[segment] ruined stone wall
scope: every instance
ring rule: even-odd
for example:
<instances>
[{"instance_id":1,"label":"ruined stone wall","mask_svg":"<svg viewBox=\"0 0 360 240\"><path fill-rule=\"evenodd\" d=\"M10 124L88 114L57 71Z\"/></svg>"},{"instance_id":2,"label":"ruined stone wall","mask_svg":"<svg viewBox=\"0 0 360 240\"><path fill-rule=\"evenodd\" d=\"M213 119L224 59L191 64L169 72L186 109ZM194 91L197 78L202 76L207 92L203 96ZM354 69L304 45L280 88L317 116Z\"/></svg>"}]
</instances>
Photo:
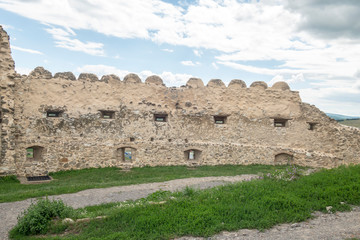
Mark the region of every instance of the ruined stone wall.
<instances>
[{"instance_id":1,"label":"ruined stone wall","mask_svg":"<svg viewBox=\"0 0 360 240\"><path fill-rule=\"evenodd\" d=\"M270 87L263 82L255 82L248 87L240 80L234 80L227 86L220 80L211 80L205 87L201 79L190 79L185 86L178 88L167 88L158 76L150 76L143 82L136 74L129 74L122 81L115 75L103 76L100 80L93 74L81 74L78 79L70 72L52 74L39 66L27 76L12 75L7 73L2 75L12 76L11 82L15 105L12 113L14 121L13 130L9 132L9 137L15 140L5 148L12 152L12 161L8 154L2 161L1 169L12 169L19 175L40 175L59 170L112 166L123 167L167 165L207 165L230 164L283 164L290 163L318 167L335 167L339 164L360 163L360 133L358 129L341 126L315 107L302 102L297 91L291 91L286 83L277 83ZM128 161L124 156L124 148L131 148L132 160ZM34 157L27 156L27 149L33 149ZM194 151L195 159L189 158L189 149ZM13 126L6 122L6 128Z\"/></svg>"}]
</instances>

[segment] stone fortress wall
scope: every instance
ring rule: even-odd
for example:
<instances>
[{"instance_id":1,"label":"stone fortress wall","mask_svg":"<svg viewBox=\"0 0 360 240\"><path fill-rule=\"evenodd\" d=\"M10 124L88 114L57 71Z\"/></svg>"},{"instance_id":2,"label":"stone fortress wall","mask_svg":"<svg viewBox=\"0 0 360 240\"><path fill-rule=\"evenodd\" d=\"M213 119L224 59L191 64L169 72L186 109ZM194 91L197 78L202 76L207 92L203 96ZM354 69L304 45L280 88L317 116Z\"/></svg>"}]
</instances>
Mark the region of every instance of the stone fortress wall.
<instances>
[{"instance_id":1,"label":"stone fortress wall","mask_svg":"<svg viewBox=\"0 0 360 240\"><path fill-rule=\"evenodd\" d=\"M154 76L148 77L144 82L135 74L129 74L121 81L116 75L106 75L99 80L96 75L84 73L77 78L70 72L53 74L39 66L28 75L20 75L15 72L9 44L9 37L0 26L1 134L1 145L0 175L13 174L29 176L45 175L49 172L62 170L113 166L125 168L142 166L175 165L266 164L296 164L306 166L331 168L343 164L360 163L360 129L343 126L332 120L314 106L302 102L298 92L290 90L289 86L283 82L276 83L269 88L265 82L253 82L249 88L242 80L232 80L228 86L218 79L212 79L205 87L201 79L192 78L182 87L166 87L161 78Z\"/></svg>"}]
</instances>

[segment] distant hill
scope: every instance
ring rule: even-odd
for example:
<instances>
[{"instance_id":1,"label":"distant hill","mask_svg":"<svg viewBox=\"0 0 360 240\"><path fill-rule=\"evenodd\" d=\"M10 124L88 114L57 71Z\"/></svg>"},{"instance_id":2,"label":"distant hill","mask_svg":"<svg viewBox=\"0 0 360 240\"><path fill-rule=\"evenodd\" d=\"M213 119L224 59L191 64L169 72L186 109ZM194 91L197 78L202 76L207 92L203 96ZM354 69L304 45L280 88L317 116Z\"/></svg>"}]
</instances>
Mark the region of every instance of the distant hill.
<instances>
[{"instance_id":1,"label":"distant hill","mask_svg":"<svg viewBox=\"0 0 360 240\"><path fill-rule=\"evenodd\" d=\"M330 113L326 113L326 115L333 119L337 121L352 120L356 120L360 119L360 117L356 117L348 116L337 114Z\"/></svg>"},{"instance_id":2,"label":"distant hill","mask_svg":"<svg viewBox=\"0 0 360 240\"><path fill-rule=\"evenodd\" d=\"M348 120L340 121L339 123L344 125L356 127L360 128L360 119L356 119L358 120Z\"/></svg>"}]
</instances>

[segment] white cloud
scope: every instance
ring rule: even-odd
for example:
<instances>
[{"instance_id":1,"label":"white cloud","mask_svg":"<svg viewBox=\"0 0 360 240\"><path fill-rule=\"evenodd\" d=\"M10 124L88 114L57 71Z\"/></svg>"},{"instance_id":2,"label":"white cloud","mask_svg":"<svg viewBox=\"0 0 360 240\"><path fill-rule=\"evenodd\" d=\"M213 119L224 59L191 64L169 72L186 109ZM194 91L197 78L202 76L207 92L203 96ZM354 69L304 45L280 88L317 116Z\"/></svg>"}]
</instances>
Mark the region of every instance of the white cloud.
<instances>
[{"instance_id":1,"label":"white cloud","mask_svg":"<svg viewBox=\"0 0 360 240\"><path fill-rule=\"evenodd\" d=\"M188 61L181 61L181 64L187 66L195 66L200 65L200 62L193 62L190 60L186 60Z\"/></svg>"},{"instance_id":2,"label":"white cloud","mask_svg":"<svg viewBox=\"0 0 360 240\"><path fill-rule=\"evenodd\" d=\"M203 53L202 51L198 50L193 50L193 52L196 56L201 57Z\"/></svg>"},{"instance_id":3,"label":"white cloud","mask_svg":"<svg viewBox=\"0 0 360 240\"><path fill-rule=\"evenodd\" d=\"M15 69L17 73L22 74L28 75L33 69L27 68L19 67L15 65Z\"/></svg>"},{"instance_id":4,"label":"white cloud","mask_svg":"<svg viewBox=\"0 0 360 240\"><path fill-rule=\"evenodd\" d=\"M12 45L11 48L11 49L20 51L29 53L34 54L44 55L43 54L43 53L39 51L31 49L24 48Z\"/></svg>"},{"instance_id":5,"label":"white cloud","mask_svg":"<svg viewBox=\"0 0 360 240\"><path fill-rule=\"evenodd\" d=\"M171 53L175 51L173 49L169 49L165 48L163 49L162 50L162 51L169 52Z\"/></svg>"},{"instance_id":6,"label":"white cloud","mask_svg":"<svg viewBox=\"0 0 360 240\"><path fill-rule=\"evenodd\" d=\"M286 76L282 75L277 75L270 80L269 85L271 85L275 83L276 82L283 81L288 83L288 84L292 83L303 82L305 81L304 77L302 73L298 73L300 74L293 74L287 78Z\"/></svg>"},{"instance_id":7,"label":"white cloud","mask_svg":"<svg viewBox=\"0 0 360 240\"><path fill-rule=\"evenodd\" d=\"M66 30L59 28L53 28L55 27L46 29L47 32L51 34L54 39L56 40L55 42L57 47L64 48L73 51L78 51L97 56L104 56L103 44L101 43L93 42L87 41L89 42L83 42L77 39L73 38L76 34L71 30Z\"/></svg>"},{"instance_id":8,"label":"white cloud","mask_svg":"<svg viewBox=\"0 0 360 240\"><path fill-rule=\"evenodd\" d=\"M147 77L153 75L157 75L162 78L164 83L168 86L178 86L186 84L187 80L194 76L187 74L177 73L173 73L168 71L164 71L161 73L156 74L148 70L146 70L136 73L142 79L143 83ZM82 73L93 73L97 75L100 79L103 75L114 74L120 77L120 79L123 79L126 75L130 73L130 71L126 70L122 70L117 68L113 66L103 65L85 65L77 68L75 72L79 74Z\"/></svg>"}]
</instances>

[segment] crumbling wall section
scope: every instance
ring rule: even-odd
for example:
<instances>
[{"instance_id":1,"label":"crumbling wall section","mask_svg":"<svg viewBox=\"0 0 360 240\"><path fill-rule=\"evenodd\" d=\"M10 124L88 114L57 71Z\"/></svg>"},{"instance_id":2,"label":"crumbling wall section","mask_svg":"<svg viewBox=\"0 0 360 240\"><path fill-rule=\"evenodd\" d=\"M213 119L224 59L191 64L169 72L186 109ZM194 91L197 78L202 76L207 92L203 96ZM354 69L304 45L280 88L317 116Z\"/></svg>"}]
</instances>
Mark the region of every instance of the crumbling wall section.
<instances>
[{"instance_id":1,"label":"crumbling wall section","mask_svg":"<svg viewBox=\"0 0 360 240\"><path fill-rule=\"evenodd\" d=\"M11 52L10 48L9 37L0 25L0 135L0 175L14 174L16 172L15 161L14 154L15 156L16 138L15 140L16 129L16 125L14 121L15 99L15 84L14 80L17 76L14 69L14 62L11 56Z\"/></svg>"}]
</instances>

